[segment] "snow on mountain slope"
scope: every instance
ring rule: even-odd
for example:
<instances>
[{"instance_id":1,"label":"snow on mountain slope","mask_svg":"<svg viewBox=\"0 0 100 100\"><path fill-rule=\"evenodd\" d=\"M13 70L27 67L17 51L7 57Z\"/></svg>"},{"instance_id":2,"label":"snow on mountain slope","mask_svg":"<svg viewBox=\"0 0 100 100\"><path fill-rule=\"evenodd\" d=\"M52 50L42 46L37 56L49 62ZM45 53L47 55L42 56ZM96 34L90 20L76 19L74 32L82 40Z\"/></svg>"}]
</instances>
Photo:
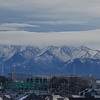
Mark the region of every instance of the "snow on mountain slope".
<instances>
[{"instance_id":1,"label":"snow on mountain slope","mask_svg":"<svg viewBox=\"0 0 100 100\"><path fill-rule=\"evenodd\" d=\"M11 46L1 45L0 48L0 58L2 57L8 59L14 55L17 51L22 54L22 56L26 59L32 59L30 58L34 59L34 58L36 59L40 57L38 56L40 56L44 57L41 55L45 54L44 56L47 58L44 58L50 60L52 57L60 60L64 62L65 62L72 59L81 58L89 58L94 59L98 58L96 59L100 58L100 51L90 49L84 46L78 47L79 48L64 46L57 47L55 46L49 46L43 49L37 48L39 47L25 46ZM47 56L48 54L48 58Z\"/></svg>"},{"instance_id":2,"label":"snow on mountain slope","mask_svg":"<svg viewBox=\"0 0 100 100\"><path fill-rule=\"evenodd\" d=\"M24 71L26 67L28 71L28 67L32 69L32 67L35 73L35 69L40 71L40 67L41 69L41 71L45 72L45 71L49 73L50 70L51 74L53 71L55 74L55 71L64 68L66 69L63 71L67 72L68 70L68 68L73 68L74 65L76 65L78 69L83 68L83 70L89 66L93 66L93 68L98 68L96 67L97 65L99 69L100 63L100 51L96 50L93 50L84 46L78 47L62 46L56 47L58 46L50 46L40 49L42 48L31 46L23 46L5 45L0 45L0 66L4 65L5 67L5 71L6 69L10 71L11 71L13 67L13 65L16 65L16 63L20 64L21 72L23 68L24 65ZM20 69L19 70L20 72Z\"/></svg>"},{"instance_id":3,"label":"snow on mountain slope","mask_svg":"<svg viewBox=\"0 0 100 100\"><path fill-rule=\"evenodd\" d=\"M6 60L10 58L12 56L13 56L16 51L15 51L13 46L0 45L0 59L3 60L5 59Z\"/></svg>"},{"instance_id":4,"label":"snow on mountain slope","mask_svg":"<svg viewBox=\"0 0 100 100\"><path fill-rule=\"evenodd\" d=\"M48 58L46 56L47 59L51 56L55 59L59 59L61 61L66 61L70 59L70 55L66 53L65 49L64 51L62 47L49 46L47 47L42 51L44 52L40 52L42 53L37 56L39 56L46 53L48 54Z\"/></svg>"},{"instance_id":5,"label":"snow on mountain slope","mask_svg":"<svg viewBox=\"0 0 100 100\"><path fill-rule=\"evenodd\" d=\"M25 48L25 49L21 51L21 52L23 56L24 57L26 58L24 59L31 60L29 59L34 59L34 57L38 55L41 51L42 50L36 47L27 46L23 48Z\"/></svg>"},{"instance_id":6,"label":"snow on mountain slope","mask_svg":"<svg viewBox=\"0 0 100 100\"><path fill-rule=\"evenodd\" d=\"M35 57L35 61L39 61L48 62L52 62L53 58L52 54L47 50L48 51L46 51L41 54L39 54L39 55Z\"/></svg>"}]
</instances>

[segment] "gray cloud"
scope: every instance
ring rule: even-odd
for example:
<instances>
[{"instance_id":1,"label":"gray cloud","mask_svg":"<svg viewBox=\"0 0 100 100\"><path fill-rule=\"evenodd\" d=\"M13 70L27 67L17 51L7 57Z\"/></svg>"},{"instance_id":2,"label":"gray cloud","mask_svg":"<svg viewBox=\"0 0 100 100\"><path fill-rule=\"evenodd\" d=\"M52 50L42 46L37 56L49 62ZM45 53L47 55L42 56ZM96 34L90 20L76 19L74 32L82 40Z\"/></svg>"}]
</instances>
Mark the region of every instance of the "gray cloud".
<instances>
[{"instance_id":1,"label":"gray cloud","mask_svg":"<svg viewBox=\"0 0 100 100\"><path fill-rule=\"evenodd\" d=\"M65 20L61 20L59 21L34 21L31 23L38 24L42 24L47 25L45 24L50 25L81 25L89 23L85 21L75 21Z\"/></svg>"},{"instance_id":2,"label":"gray cloud","mask_svg":"<svg viewBox=\"0 0 100 100\"><path fill-rule=\"evenodd\" d=\"M81 17L81 15L85 17L86 16L91 16L96 17L94 16L100 17L100 12L97 10L100 9L100 0L94 0L96 1L92 0L41 0L43 1L39 0L16 0L18 1L12 0L0 0L0 8L2 9L15 11L20 12L24 12L22 13L26 12L26 17L28 12L29 15L28 16L44 17L55 18L62 18L72 15L74 18L76 14L79 17Z\"/></svg>"},{"instance_id":3,"label":"gray cloud","mask_svg":"<svg viewBox=\"0 0 100 100\"><path fill-rule=\"evenodd\" d=\"M24 23L4 23L0 24L0 31L16 31L21 29L19 28L32 27L38 27L38 26Z\"/></svg>"},{"instance_id":4,"label":"gray cloud","mask_svg":"<svg viewBox=\"0 0 100 100\"><path fill-rule=\"evenodd\" d=\"M60 29L65 31L66 29L65 25L79 25L82 26L79 30L82 30L96 29L100 28L100 13L98 9L100 9L100 0L65 0L16 0L18 1L12 0L0 0L0 23L29 23L34 24L41 25L41 29L37 28L37 31L42 31L42 29L45 30L43 25L62 25L63 27L63 24L65 28ZM49 31L53 31L52 27L51 30ZM72 27L72 29L74 29L73 26ZM48 30L50 29L46 27ZM56 30L57 30L56 26L55 29ZM96 19L96 23L95 21ZM15 30L14 28L13 30ZM68 30L70 30L69 28ZM80 28L79 26L78 27ZM82 28L83 26L83 29ZM76 29L77 31L77 28Z\"/></svg>"},{"instance_id":5,"label":"gray cloud","mask_svg":"<svg viewBox=\"0 0 100 100\"><path fill-rule=\"evenodd\" d=\"M13 44L32 45L44 45L42 46L49 45L82 45L91 46L89 47L100 49L99 45L100 41L99 34L100 34L100 30L96 30L96 29L100 29L100 10L99 12L100 6L100 0L15 0L0 0L0 30L3 32L0 32L0 43L7 44ZM50 32L53 31L57 31L58 30L61 29L60 31L72 30L91 30L89 31L84 31L66 32ZM34 32L31 32L26 32L30 30L33 31ZM47 32L41 32L43 29L43 31L47 30ZM40 34L39 32L35 32L34 31L40 31ZM27 31L24 30L26 29Z\"/></svg>"},{"instance_id":6,"label":"gray cloud","mask_svg":"<svg viewBox=\"0 0 100 100\"><path fill-rule=\"evenodd\" d=\"M0 43L5 44L11 44L26 45L42 46L54 45L59 46L59 45L63 45L76 46L85 45L92 48L99 49L100 51L100 45L99 47L100 39L100 30L93 30L91 31L84 31L68 32L45 32L47 33L43 32L34 32L18 31L12 31L4 32L0 32Z\"/></svg>"}]
</instances>

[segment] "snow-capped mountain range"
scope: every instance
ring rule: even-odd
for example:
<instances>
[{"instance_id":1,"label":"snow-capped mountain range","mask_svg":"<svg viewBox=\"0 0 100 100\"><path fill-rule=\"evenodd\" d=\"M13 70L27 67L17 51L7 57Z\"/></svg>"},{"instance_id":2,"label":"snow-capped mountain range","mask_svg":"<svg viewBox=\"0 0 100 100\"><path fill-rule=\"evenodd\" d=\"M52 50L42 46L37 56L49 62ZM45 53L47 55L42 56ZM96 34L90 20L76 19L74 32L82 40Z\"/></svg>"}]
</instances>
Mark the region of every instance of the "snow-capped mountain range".
<instances>
[{"instance_id":1,"label":"snow-capped mountain range","mask_svg":"<svg viewBox=\"0 0 100 100\"><path fill-rule=\"evenodd\" d=\"M40 49L42 48L31 46L23 46L5 45L0 45L0 65L1 75L6 75L14 70L14 71L22 73L33 74L40 74L44 75L51 74L67 74L84 75L89 75L91 74L97 76L97 77L100 76L99 74L100 70L100 51L98 50L93 50L84 46L77 47L63 46L58 46L60 47L54 46L50 46Z\"/></svg>"}]
</instances>

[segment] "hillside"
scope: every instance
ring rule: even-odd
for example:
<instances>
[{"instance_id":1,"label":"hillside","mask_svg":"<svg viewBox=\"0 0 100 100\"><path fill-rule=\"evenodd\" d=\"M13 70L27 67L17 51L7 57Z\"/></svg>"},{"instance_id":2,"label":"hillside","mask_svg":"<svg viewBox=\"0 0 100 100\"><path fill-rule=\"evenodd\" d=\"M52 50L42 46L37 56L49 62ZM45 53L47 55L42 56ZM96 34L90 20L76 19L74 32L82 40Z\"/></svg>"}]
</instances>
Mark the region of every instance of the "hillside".
<instances>
[{"instance_id":1,"label":"hillside","mask_svg":"<svg viewBox=\"0 0 100 100\"><path fill-rule=\"evenodd\" d=\"M50 46L40 49L42 48L31 46L23 46L5 45L0 45L0 65L1 71L0 73L6 75L14 70L17 72L31 74L47 75L50 74L66 74L83 75L89 75L91 74L95 76L100 77L99 73L100 69L100 51L98 50L93 50L84 46L78 47L60 46L58 47L54 46Z\"/></svg>"}]
</instances>

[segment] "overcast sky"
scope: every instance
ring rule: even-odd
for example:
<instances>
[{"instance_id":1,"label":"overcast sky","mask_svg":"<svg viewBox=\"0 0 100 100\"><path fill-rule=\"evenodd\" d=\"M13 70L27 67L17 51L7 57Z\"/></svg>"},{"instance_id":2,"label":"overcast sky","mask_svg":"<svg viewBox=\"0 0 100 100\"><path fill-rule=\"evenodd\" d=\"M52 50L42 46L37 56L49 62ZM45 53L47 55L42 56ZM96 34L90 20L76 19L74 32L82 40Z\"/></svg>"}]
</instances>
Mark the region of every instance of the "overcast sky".
<instances>
[{"instance_id":1,"label":"overcast sky","mask_svg":"<svg viewBox=\"0 0 100 100\"><path fill-rule=\"evenodd\" d=\"M100 0L0 0L0 44L12 44L31 45L39 46L56 45L60 45L77 46L84 45L94 49L98 49L100 50L100 11L99 12L100 6Z\"/></svg>"}]
</instances>

